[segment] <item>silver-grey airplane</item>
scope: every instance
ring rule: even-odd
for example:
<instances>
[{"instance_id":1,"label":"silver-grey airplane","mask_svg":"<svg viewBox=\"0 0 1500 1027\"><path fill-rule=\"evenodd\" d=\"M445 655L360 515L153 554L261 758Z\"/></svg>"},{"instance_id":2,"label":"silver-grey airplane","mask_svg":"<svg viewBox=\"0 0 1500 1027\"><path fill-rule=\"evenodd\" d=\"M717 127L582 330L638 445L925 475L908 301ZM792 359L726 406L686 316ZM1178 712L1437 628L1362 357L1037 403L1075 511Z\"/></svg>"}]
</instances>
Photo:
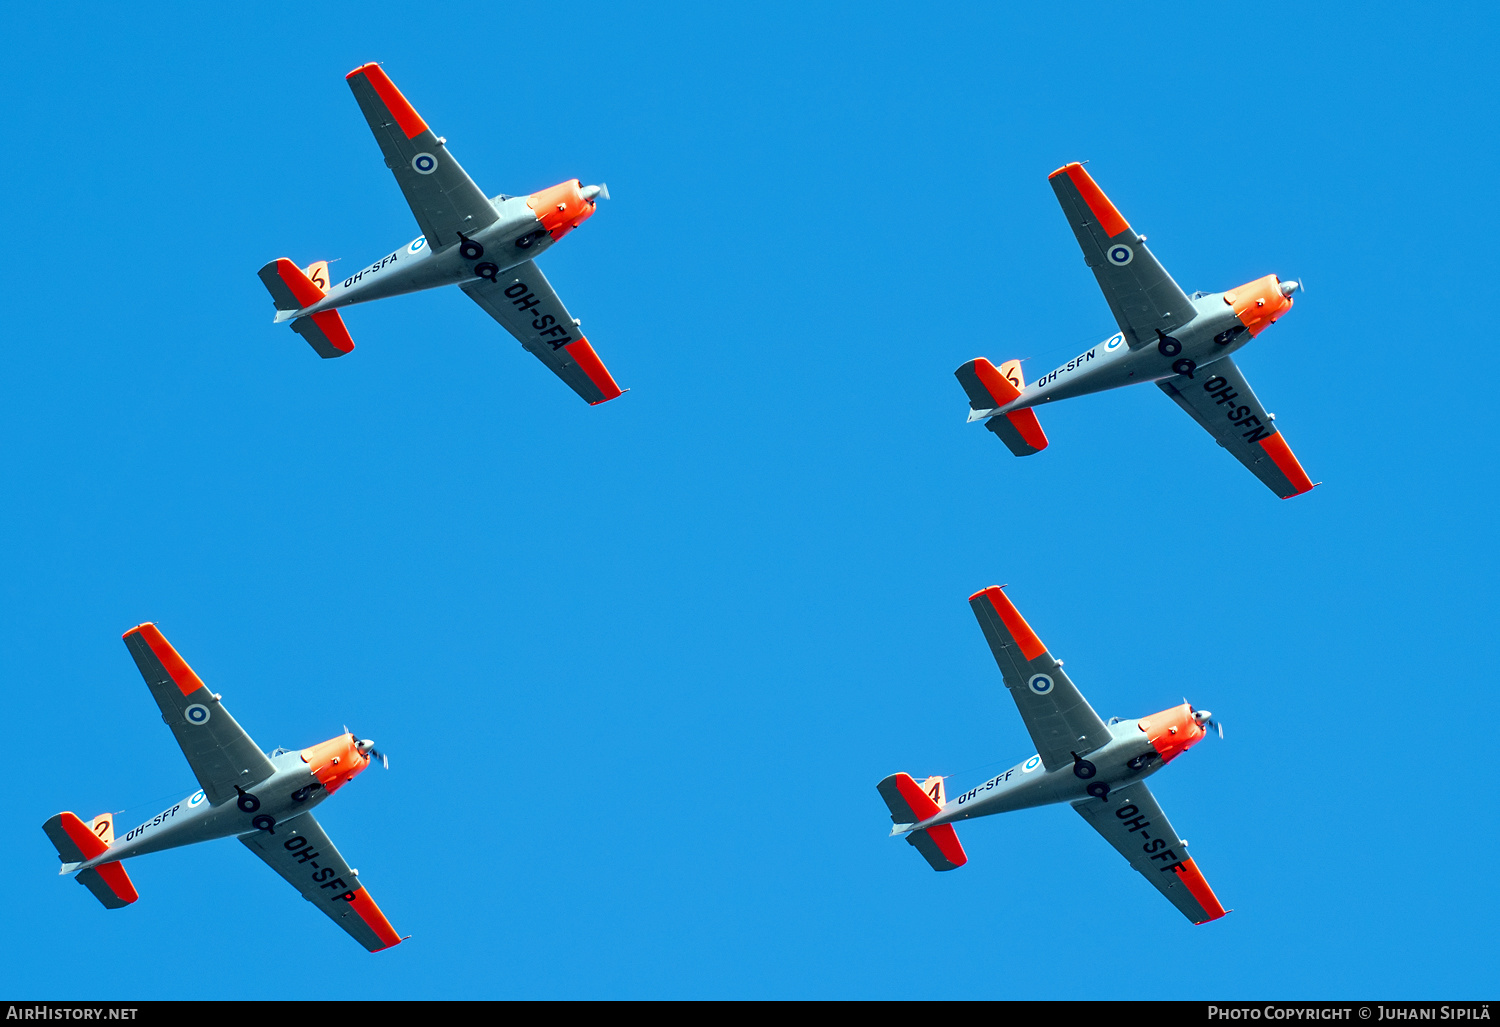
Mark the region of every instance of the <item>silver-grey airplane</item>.
<instances>
[{"instance_id":1,"label":"silver-grey airplane","mask_svg":"<svg viewBox=\"0 0 1500 1027\"><path fill-rule=\"evenodd\" d=\"M374 62L355 69L345 77L423 234L341 281L331 280L326 260L302 269L285 257L266 264L258 273L275 302L277 324L286 320L325 359L351 353L355 346L338 312L339 307L454 283L585 400L594 406L623 394L533 259L593 214L599 197L609 197L604 185L583 186L576 178L525 197L502 195L487 198L381 69Z\"/></svg>"},{"instance_id":2,"label":"silver-grey airplane","mask_svg":"<svg viewBox=\"0 0 1500 1027\"><path fill-rule=\"evenodd\" d=\"M887 777L876 786L891 811L893 836L904 835L936 871L954 870L968 861L952 825L957 821L1066 801L1195 925L1217 919L1226 913L1147 786L1144 780L1206 736L1209 727L1218 727L1210 713L1183 704L1137 720L1100 719L999 586L976 592L969 601L1038 752L949 802L941 776L919 782L904 772Z\"/></svg>"},{"instance_id":3,"label":"silver-grey airplane","mask_svg":"<svg viewBox=\"0 0 1500 1027\"><path fill-rule=\"evenodd\" d=\"M1300 283L1269 275L1226 292L1185 294L1145 245L1146 237L1135 232L1079 163L1071 163L1050 174L1050 182L1121 331L1027 385L1015 359L996 367L983 357L965 363L954 373L970 398L969 422L980 420L1018 456L1034 455L1048 445L1033 408L1049 402L1148 381L1154 383L1283 500L1315 487L1230 356L1289 310Z\"/></svg>"},{"instance_id":4,"label":"silver-grey airplane","mask_svg":"<svg viewBox=\"0 0 1500 1027\"><path fill-rule=\"evenodd\" d=\"M120 909L138 900L138 894L120 861L134 856L225 837L235 837L371 953L397 945L402 941L310 811L377 760L386 761L369 740L346 733L300 751L278 749L267 755L259 748L152 623L144 623L125 633L124 641L200 784L201 789L117 837L113 814L102 813L87 824L71 812L58 813L42 825L62 861L61 874L73 873L106 908Z\"/></svg>"}]
</instances>

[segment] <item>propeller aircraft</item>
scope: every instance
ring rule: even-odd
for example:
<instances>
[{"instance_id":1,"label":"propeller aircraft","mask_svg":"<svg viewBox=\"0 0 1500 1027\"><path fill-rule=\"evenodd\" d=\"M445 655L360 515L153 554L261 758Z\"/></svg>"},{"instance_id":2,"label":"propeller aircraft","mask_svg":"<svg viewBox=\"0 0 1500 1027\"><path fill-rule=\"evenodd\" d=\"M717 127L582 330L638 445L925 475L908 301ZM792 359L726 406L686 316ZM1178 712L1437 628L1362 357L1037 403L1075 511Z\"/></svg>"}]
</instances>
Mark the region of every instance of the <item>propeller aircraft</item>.
<instances>
[{"instance_id":1,"label":"propeller aircraft","mask_svg":"<svg viewBox=\"0 0 1500 1027\"><path fill-rule=\"evenodd\" d=\"M403 942L310 811L377 760L389 765L372 741L347 733L299 751L280 749L264 754L151 622L142 624L125 633L124 641L201 786L200 790L117 837L113 814L104 812L87 824L71 812L58 813L42 826L60 855L62 874L72 873L108 909L124 908L139 897L121 862L134 856L225 837L235 837L371 953Z\"/></svg>"},{"instance_id":2,"label":"propeller aircraft","mask_svg":"<svg viewBox=\"0 0 1500 1027\"><path fill-rule=\"evenodd\" d=\"M969 600L1011 695L1038 750L1036 754L948 802L942 777L929 777L920 783L906 773L891 774L876 786L892 813L892 836L904 835L935 871L952 871L968 861L953 826L958 821L1066 801L1193 924L1219 919L1226 913L1144 781L1206 736L1209 728L1222 729L1207 711L1196 710L1188 703L1136 720L1102 719L1097 715L999 586L975 593Z\"/></svg>"},{"instance_id":3,"label":"propeller aircraft","mask_svg":"<svg viewBox=\"0 0 1500 1027\"><path fill-rule=\"evenodd\" d=\"M1222 293L1184 292L1145 246L1146 236L1137 234L1079 163L1070 163L1052 173L1049 180L1121 331L1027 385L1017 359L996 367L984 357L969 361L954 371L970 400L969 422L980 420L1017 456L1034 455L1049 444L1034 410L1037 405L1150 380L1283 500L1315 487L1230 356L1291 309L1299 283L1269 275Z\"/></svg>"},{"instance_id":4,"label":"propeller aircraft","mask_svg":"<svg viewBox=\"0 0 1500 1027\"><path fill-rule=\"evenodd\" d=\"M302 269L285 257L268 263L258 271L276 307L275 323L288 321L322 358L337 358L355 347L337 309L349 305L454 283L588 403L595 406L623 394L533 259L594 214L598 197L609 198L605 185L582 186L576 178L521 198L503 194L487 198L378 65L369 62L345 77L423 234L341 281L332 281L326 260Z\"/></svg>"}]
</instances>

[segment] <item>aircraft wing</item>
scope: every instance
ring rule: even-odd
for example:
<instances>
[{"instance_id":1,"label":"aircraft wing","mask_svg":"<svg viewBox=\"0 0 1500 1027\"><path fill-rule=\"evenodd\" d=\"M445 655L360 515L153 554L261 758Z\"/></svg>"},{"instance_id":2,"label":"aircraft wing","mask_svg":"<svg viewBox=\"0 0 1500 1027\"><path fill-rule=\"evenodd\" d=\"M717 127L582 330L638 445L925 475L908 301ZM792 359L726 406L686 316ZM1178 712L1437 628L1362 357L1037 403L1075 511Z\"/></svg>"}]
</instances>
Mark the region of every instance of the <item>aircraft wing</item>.
<instances>
[{"instance_id":1,"label":"aircraft wing","mask_svg":"<svg viewBox=\"0 0 1500 1027\"><path fill-rule=\"evenodd\" d=\"M459 233L473 235L499 218L492 204L377 64L369 62L345 76L356 99L429 245L434 252L459 241Z\"/></svg>"},{"instance_id":2,"label":"aircraft wing","mask_svg":"<svg viewBox=\"0 0 1500 1027\"><path fill-rule=\"evenodd\" d=\"M399 944L403 939L396 933L316 820L310 812L277 824L274 833L260 831L239 837L246 846L371 953Z\"/></svg>"},{"instance_id":3,"label":"aircraft wing","mask_svg":"<svg viewBox=\"0 0 1500 1027\"><path fill-rule=\"evenodd\" d=\"M992 587L972 595L969 600L1010 693L1048 771L1072 764L1074 752L1081 757L1111 741L1110 729L1094 711L999 587Z\"/></svg>"},{"instance_id":4,"label":"aircraft wing","mask_svg":"<svg viewBox=\"0 0 1500 1027\"><path fill-rule=\"evenodd\" d=\"M1144 782L1139 781L1112 791L1105 800L1092 799L1073 803L1073 807L1190 921L1199 924L1223 917L1226 912L1187 852L1186 845L1176 833Z\"/></svg>"},{"instance_id":5,"label":"aircraft wing","mask_svg":"<svg viewBox=\"0 0 1500 1027\"><path fill-rule=\"evenodd\" d=\"M1157 331L1167 334L1196 315L1191 301L1153 255L1080 164L1071 162L1048 177L1077 239L1123 334L1131 348L1158 343Z\"/></svg>"},{"instance_id":6,"label":"aircraft wing","mask_svg":"<svg viewBox=\"0 0 1500 1027\"><path fill-rule=\"evenodd\" d=\"M462 290L592 406L620 396L622 391L599 359L534 261L527 261L490 279L479 278L461 285Z\"/></svg>"},{"instance_id":7,"label":"aircraft wing","mask_svg":"<svg viewBox=\"0 0 1500 1027\"><path fill-rule=\"evenodd\" d=\"M123 638L162 713L163 720L172 731L209 802L216 805L236 798L235 785L248 788L272 775L275 766L221 704L218 696L210 691L153 624L146 623L126 631Z\"/></svg>"},{"instance_id":8,"label":"aircraft wing","mask_svg":"<svg viewBox=\"0 0 1500 1027\"><path fill-rule=\"evenodd\" d=\"M1233 455L1283 500L1308 491L1314 486L1232 359L1225 357L1198 369L1194 377L1178 376L1159 381L1158 386Z\"/></svg>"}]
</instances>

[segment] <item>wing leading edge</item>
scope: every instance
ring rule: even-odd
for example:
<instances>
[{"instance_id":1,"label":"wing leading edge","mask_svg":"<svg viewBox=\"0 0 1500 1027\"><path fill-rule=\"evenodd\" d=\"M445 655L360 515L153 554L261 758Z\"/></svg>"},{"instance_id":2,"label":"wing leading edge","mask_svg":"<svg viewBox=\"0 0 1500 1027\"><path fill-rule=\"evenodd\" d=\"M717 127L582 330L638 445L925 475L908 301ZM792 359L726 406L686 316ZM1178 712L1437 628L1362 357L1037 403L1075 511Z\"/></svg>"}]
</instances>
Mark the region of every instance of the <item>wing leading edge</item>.
<instances>
[{"instance_id":1,"label":"wing leading edge","mask_svg":"<svg viewBox=\"0 0 1500 1027\"><path fill-rule=\"evenodd\" d=\"M1226 911L1187 852L1186 844L1177 834L1144 782L1138 782L1110 791L1107 801L1092 799L1073 803L1073 808L1126 858L1128 862L1194 924L1202 924L1225 916Z\"/></svg>"},{"instance_id":2,"label":"wing leading edge","mask_svg":"<svg viewBox=\"0 0 1500 1027\"><path fill-rule=\"evenodd\" d=\"M236 798L235 786L249 788L274 774L274 765L222 705L218 695L211 692L152 623L144 623L126 632L123 638L162 713L163 720L172 731L209 802L215 805Z\"/></svg>"},{"instance_id":3,"label":"wing leading edge","mask_svg":"<svg viewBox=\"0 0 1500 1027\"><path fill-rule=\"evenodd\" d=\"M1314 486L1233 360L1226 357L1198 369L1194 377L1176 376L1156 383L1166 394L1214 437L1216 441L1281 498L1286 499L1310 491Z\"/></svg>"},{"instance_id":4,"label":"wing leading edge","mask_svg":"<svg viewBox=\"0 0 1500 1027\"><path fill-rule=\"evenodd\" d=\"M1009 691L1048 771L1072 764L1074 752L1080 757L1110 742L1112 735L1107 725L1094 711L1000 588L992 587L973 594L969 600Z\"/></svg>"},{"instance_id":5,"label":"wing leading edge","mask_svg":"<svg viewBox=\"0 0 1500 1027\"><path fill-rule=\"evenodd\" d=\"M275 833L259 832L239 838L245 845L371 953L392 947L406 940L398 935L358 879L357 872L351 869L311 813L305 813L276 825Z\"/></svg>"},{"instance_id":6,"label":"wing leading edge","mask_svg":"<svg viewBox=\"0 0 1500 1027\"><path fill-rule=\"evenodd\" d=\"M1070 163L1049 175L1050 182L1119 327L1132 348L1157 343L1157 330L1167 334L1193 318L1195 312L1192 302L1146 247L1144 237L1136 233L1079 163Z\"/></svg>"},{"instance_id":7,"label":"wing leading edge","mask_svg":"<svg viewBox=\"0 0 1500 1027\"><path fill-rule=\"evenodd\" d=\"M534 261L527 261L490 279L476 279L460 286L464 292L590 405L596 405L620 396L624 391L615 382Z\"/></svg>"},{"instance_id":8,"label":"wing leading edge","mask_svg":"<svg viewBox=\"0 0 1500 1027\"><path fill-rule=\"evenodd\" d=\"M447 150L444 141L439 139L377 64L368 62L345 76L382 152L387 166L391 169L432 251L436 251L459 241L459 234L473 235L499 218L492 204Z\"/></svg>"}]
</instances>

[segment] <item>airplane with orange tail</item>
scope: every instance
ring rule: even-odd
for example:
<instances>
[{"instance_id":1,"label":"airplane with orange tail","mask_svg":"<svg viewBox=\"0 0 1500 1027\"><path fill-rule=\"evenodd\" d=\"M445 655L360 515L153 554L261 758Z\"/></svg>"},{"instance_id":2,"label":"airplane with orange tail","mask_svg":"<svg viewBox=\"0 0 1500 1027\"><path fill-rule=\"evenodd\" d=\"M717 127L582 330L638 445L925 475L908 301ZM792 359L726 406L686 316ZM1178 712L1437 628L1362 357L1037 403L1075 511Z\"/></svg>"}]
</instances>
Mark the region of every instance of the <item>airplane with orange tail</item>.
<instances>
[{"instance_id":1,"label":"airplane with orange tail","mask_svg":"<svg viewBox=\"0 0 1500 1027\"><path fill-rule=\"evenodd\" d=\"M1185 294L1145 246L1146 236L1137 234L1079 163L1070 163L1052 173L1049 180L1121 331L1027 385L1017 359L996 366L983 357L965 363L954 373L970 398L969 422L980 420L1018 456L1032 455L1048 445L1033 407L1055 401L1151 380L1283 500L1315 487L1230 356L1291 309L1299 283L1269 275L1225 292Z\"/></svg>"},{"instance_id":2,"label":"airplane with orange tail","mask_svg":"<svg viewBox=\"0 0 1500 1027\"><path fill-rule=\"evenodd\" d=\"M71 812L56 814L42 826L62 860L61 874L71 873L110 910L137 902L138 895L121 861L139 855L225 837L235 837L371 953L403 942L310 811L376 761L387 762L370 741L347 732L301 751L279 749L265 755L152 623L143 624L125 633L124 640L202 788L119 836L111 813L102 813L87 824Z\"/></svg>"},{"instance_id":3,"label":"airplane with orange tail","mask_svg":"<svg viewBox=\"0 0 1500 1027\"><path fill-rule=\"evenodd\" d=\"M592 215L599 197L610 198L604 185L583 186L575 179L523 197L500 195L487 198L446 149L446 139L436 136L378 65L370 62L345 76L423 234L341 281L331 279L327 260L302 268L284 257L266 264L258 273L275 302L275 323L288 321L322 358L335 358L351 352L355 346L337 309L349 305L454 283L592 406L623 394L533 259Z\"/></svg>"},{"instance_id":4,"label":"airplane with orange tail","mask_svg":"<svg viewBox=\"0 0 1500 1027\"><path fill-rule=\"evenodd\" d=\"M1144 781L1218 727L1210 713L1183 704L1137 720L1100 719L999 586L976 592L969 601L1038 752L1033 756L948 801L942 776L919 782L905 772L888 776L877 785L893 819L892 836L904 835L936 871L954 870L968 861L953 826L957 821L1066 801L1189 920L1198 925L1225 916L1225 911Z\"/></svg>"}]
</instances>

